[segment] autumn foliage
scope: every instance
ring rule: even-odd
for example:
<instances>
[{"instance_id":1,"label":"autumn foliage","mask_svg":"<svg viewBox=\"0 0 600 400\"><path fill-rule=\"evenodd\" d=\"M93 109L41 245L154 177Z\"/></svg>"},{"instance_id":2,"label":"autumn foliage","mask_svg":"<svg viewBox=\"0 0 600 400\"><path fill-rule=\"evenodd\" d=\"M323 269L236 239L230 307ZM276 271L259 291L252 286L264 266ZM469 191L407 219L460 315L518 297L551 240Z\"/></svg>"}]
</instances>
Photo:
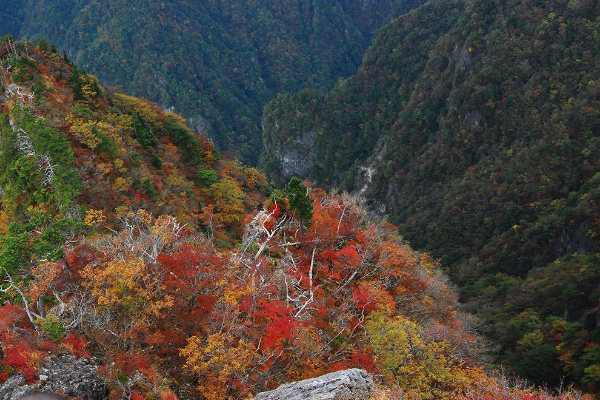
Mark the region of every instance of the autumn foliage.
<instances>
[{"instance_id":1,"label":"autumn foliage","mask_svg":"<svg viewBox=\"0 0 600 400\"><path fill-rule=\"evenodd\" d=\"M336 370L358 367L371 372L385 387L410 398L504 399L498 389L503 381L490 375L482 368L487 344L478 334L472 319L460 312L452 288L435 260L410 248L393 226L370 217L357 198L346 195L329 195L296 179L267 199L265 179L255 170L222 159L206 139L192 134L176 116L166 114L149 102L106 91L96 81L55 55L46 56L29 47L32 55L21 55L20 70L38 74L55 87L31 105L17 95L7 97L1 144L17 149L12 155L1 154L10 168L0 172L4 183L20 190L4 193L0 258L3 283L0 311L1 379L18 372L34 382L44 359L64 350L80 357L95 357L111 390L111 399L244 398L286 382L313 377ZM47 172L61 154L67 162L60 173L78 178L77 186L61 185ZM57 143L69 143L73 151L53 152L33 135L53 133ZM50 62L72 80L66 87L44 65ZM3 87L15 84L16 79L4 65ZM536 398L538 391L524 392L520 399ZM33 179L30 187L24 184L20 171ZM21 93L28 93L29 84L19 79ZM33 160L44 155L49 156L45 164Z\"/></svg>"}]
</instances>

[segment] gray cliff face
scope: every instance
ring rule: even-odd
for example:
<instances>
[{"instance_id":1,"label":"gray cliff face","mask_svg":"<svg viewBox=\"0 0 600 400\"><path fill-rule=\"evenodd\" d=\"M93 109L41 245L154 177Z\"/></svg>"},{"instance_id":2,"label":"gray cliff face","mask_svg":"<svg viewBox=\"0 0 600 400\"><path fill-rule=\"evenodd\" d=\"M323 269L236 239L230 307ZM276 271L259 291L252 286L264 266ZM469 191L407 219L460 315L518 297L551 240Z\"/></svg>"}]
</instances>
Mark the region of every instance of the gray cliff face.
<instances>
[{"instance_id":1,"label":"gray cliff face","mask_svg":"<svg viewBox=\"0 0 600 400\"><path fill-rule=\"evenodd\" d=\"M472 60L470 56L470 50L468 46L468 42L465 42L455 67L456 70L465 71L470 71L472 67Z\"/></svg>"},{"instance_id":2,"label":"gray cliff face","mask_svg":"<svg viewBox=\"0 0 600 400\"><path fill-rule=\"evenodd\" d=\"M189 118L187 122L189 126L193 128L196 133L204 135L210 137L212 130L209 122L205 118L198 114L197 116Z\"/></svg>"},{"instance_id":3,"label":"gray cliff face","mask_svg":"<svg viewBox=\"0 0 600 400\"><path fill-rule=\"evenodd\" d=\"M599 245L598 240L588 236L588 232L593 232L593 221L588 218L578 225L568 230L565 229L556 239L552 247L555 252L557 258L565 254L577 252L582 253L591 253L599 251Z\"/></svg>"},{"instance_id":4,"label":"gray cliff face","mask_svg":"<svg viewBox=\"0 0 600 400\"><path fill-rule=\"evenodd\" d=\"M274 149L274 153L279 165L279 170L282 177L287 178L294 176L307 179L309 171L315 160L317 154L315 146L316 132L311 130L310 132L304 133L301 137L294 139L278 148Z\"/></svg>"},{"instance_id":5,"label":"gray cliff face","mask_svg":"<svg viewBox=\"0 0 600 400\"><path fill-rule=\"evenodd\" d=\"M293 383L285 384L272 391L260 393L256 396L254 400L350 400L367 399L374 390L374 384L372 379L366 371L359 369L348 369L350 370L339 371L314 378Z\"/></svg>"},{"instance_id":6,"label":"gray cliff face","mask_svg":"<svg viewBox=\"0 0 600 400\"><path fill-rule=\"evenodd\" d=\"M102 378L97 375L98 366L89 360L69 355L64 355L45 362L41 368L38 381L31 383L26 383L25 379L21 374L10 377L0 387L0 400L16 400L26 394L33 392L58 393L65 396L81 398L85 400L102 400L107 398L109 391Z\"/></svg>"}]
</instances>

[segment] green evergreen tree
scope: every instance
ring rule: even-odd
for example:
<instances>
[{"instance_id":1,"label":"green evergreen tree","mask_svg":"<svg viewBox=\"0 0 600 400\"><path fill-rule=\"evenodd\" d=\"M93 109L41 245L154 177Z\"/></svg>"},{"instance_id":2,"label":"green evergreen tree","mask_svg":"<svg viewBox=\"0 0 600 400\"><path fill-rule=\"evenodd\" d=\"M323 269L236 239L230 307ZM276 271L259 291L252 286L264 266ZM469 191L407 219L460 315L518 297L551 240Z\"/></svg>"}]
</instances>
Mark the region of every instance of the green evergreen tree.
<instances>
[{"instance_id":1,"label":"green evergreen tree","mask_svg":"<svg viewBox=\"0 0 600 400\"><path fill-rule=\"evenodd\" d=\"M296 177L292 177L289 183L285 187L285 189L288 194L289 209L297 214L298 218L304 222L308 226L312 225L313 211L312 201L308 195L307 187L303 184L301 180Z\"/></svg>"}]
</instances>

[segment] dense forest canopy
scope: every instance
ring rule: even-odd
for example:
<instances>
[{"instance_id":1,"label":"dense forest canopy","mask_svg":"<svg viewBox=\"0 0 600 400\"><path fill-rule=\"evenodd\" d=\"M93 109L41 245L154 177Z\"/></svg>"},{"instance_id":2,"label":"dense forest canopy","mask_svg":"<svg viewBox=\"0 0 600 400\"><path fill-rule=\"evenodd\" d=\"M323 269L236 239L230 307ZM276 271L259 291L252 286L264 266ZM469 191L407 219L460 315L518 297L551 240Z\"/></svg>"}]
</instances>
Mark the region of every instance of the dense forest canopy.
<instances>
[{"instance_id":1,"label":"dense forest canopy","mask_svg":"<svg viewBox=\"0 0 600 400\"><path fill-rule=\"evenodd\" d=\"M325 187L356 191L368 199L373 209L387 213L410 244L439 258L454 282L458 284L465 309L475 312L486 321L488 332L503 346L501 357L514 371L537 382L558 382L563 375L597 389L598 338L599 264L598 145L600 139L599 100L600 8L594 0L459 1L432 1L386 25L366 54L357 74L338 83L326 94L308 90L280 96L265 107L264 151L262 165L271 178L282 182L294 173ZM311 151L298 151L299 143Z\"/></svg>"},{"instance_id":2,"label":"dense forest canopy","mask_svg":"<svg viewBox=\"0 0 600 400\"><path fill-rule=\"evenodd\" d=\"M239 154L247 163L256 164L261 149L260 122L263 105L280 91L331 87L337 79L355 72L376 31L390 18L416 6L425 0L384 0L373 2L318 0L290 0L278 2L265 0L179 1L118 1L68 0L52 1L26 0L7 5L8 15L0 16L8 22L0 25L0 35L11 34L18 38L34 39L46 38L60 49L64 49L79 66L109 84L121 87L130 93L148 98L164 108L174 110L187 118L195 130L209 136L219 148Z\"/></svg>"}]
</instances>

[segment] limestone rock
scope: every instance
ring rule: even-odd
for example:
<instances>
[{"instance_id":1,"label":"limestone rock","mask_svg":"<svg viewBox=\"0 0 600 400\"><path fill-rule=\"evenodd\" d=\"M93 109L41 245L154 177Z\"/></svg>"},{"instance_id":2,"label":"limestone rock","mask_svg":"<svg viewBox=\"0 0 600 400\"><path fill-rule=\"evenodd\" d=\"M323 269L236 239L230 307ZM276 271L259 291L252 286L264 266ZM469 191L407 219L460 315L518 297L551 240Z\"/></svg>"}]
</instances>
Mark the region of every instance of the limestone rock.
<instances>
[{"instance_id":1,"label":"limestone rock","mask_svg":"<svg viewBox=\"0 0 600 400\"><path fill-rule=\"evenodd\" d=\"M25 379L22 375L16 375L7 379L0 387L0 400L8 400L12 398L13 393Z\"/></svg>"},{"instance_id":2,"label":"limestone rock","mask_svg":"<svg viewBox=\"0 0 600 400\"><path fill-rule=\"evenodd\" d=\"M254 400L350 400L367 399L374 389L374 384L372 379L366 371L359 369L349 369L328 374L315 378L292 383L285 384L272 391L260 393L256 396Z\"/></svg>"},{"instance_id":3,"label":"limestone rock","mask_svg":"<svg viewBox=\"0 0 600 400\"><path fill-rule=\"evenodd\" d=\"M317 153L315 145L316 139L316 131L310 131L275 150L275 156L279 162L279 166L282 176L286 178L294 176L302 178L306 178L311 167L314 163Z\"/></svg>"},{"instance_id":4,"label":"limestone rock","mask_svg":"<svg viewBox=\"0 0 600 400\"><path fill-rule=\"evenodd\" d=\"M459 56L459 58L456 64L456 70L465 71L470 71L472 67L472 60L470 56L470 51L468 47L466 42L465 45L462 50Z\"/></svg>"}]
</instances>

